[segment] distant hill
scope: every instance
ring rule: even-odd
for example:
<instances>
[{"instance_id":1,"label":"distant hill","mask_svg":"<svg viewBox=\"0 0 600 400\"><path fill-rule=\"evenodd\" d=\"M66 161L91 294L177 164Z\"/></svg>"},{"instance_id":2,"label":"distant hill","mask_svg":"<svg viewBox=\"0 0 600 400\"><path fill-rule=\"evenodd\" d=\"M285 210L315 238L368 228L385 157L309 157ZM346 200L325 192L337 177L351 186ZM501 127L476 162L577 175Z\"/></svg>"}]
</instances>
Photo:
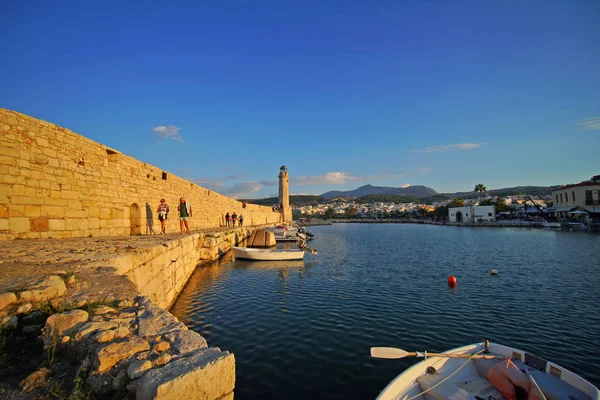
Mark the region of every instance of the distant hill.
<instances>
[{"instance_id":1,"label":"distant hill","mask_svg":"<svg viewBox=\"0 0 600 400\"><path fill-rule=\"evenodd\" d=\"M432 203L446 200L450 197L441 194L437 194L432 196L424 197L418 197L407 195L391 195L369 194L356 199L357 202L365 204L375 203L379 202L386 203L393 203L397 204L404 203L433 204Z\"/></svg>"},{"instance_id":2,"label":"distant hill","mask_svg":"<svg viewBox=\"0 0 600 400\"><path fill-rule=\"evenodd\" d=\"M419 198L432 196L439 194L433 189L422 185L410 186L405 188L365 185L356 189L348 191L330 191L322 194L321 197L327 200L338 197L351 198L359 198L368 195L405 195Z\"/></svg>"},{"instance_id":3,"label":"distant hill","mask_svg":"<svg viewBox=\"0 0 600 400\"><path fill-rule=\"evenodd\" d=\"M485 192L491 196L499 196L501 197L523 195L528 195L536 197L539 196L550 196L552 192L563 185L557 185L548 187L542 186L521 186L508 188L494 189ZM446 196L452 197L475 198L479 196L478 192L472 191L474 192L467 192L447 193Z\"/></svg>"},{"instance_id":4,"label":"distant hill","mask_svg":"<svg viewBox=\"0 0 600 400\"><path fill-rule=\"evenodd\" d=\"M336 201L346 202L354 200L365 204L377 202L392 203L412 203L430 204L455 197L470 198L477 198L480 194L474 191L468 192L445 193L441 194L431 188L421 185L411 186L404 188L386 187L380 186L366 185L350 191L330 191L320 195L290 195L290 205L297 206L312 205L322 203L332 203ZM551 191L562 186L523 186L488 190L486 194L503 197L521 195L529 195L534 197L551 195ZM249 203L270 206L279 202L277 197L241 200Z\"/></svg>"}]
</instances>

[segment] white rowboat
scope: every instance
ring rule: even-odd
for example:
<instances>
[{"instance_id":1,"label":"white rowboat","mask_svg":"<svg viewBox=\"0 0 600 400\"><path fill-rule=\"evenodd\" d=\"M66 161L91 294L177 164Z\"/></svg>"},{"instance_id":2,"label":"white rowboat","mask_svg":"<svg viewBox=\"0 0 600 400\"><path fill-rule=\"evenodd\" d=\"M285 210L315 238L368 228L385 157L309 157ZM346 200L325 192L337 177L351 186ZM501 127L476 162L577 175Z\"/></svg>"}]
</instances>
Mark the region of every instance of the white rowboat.
<instances>
[{"instance_id":1,"label":"white rowboat","mask_svg":"<svg viewBox=\"0 0 600 400\"><path fill-rule=\"evenodd\" d=\"M299 249L281 250L262 249L252 248L232 247L233 253L236 258L252 260L274 261L281 260L299 260L304 258L304 251Z\"/></svg>"},{"instance_id":2,"label":"white rowboat","mask_svg":"<svg viewBox=\"0 0 600 400\"><path fill-rule=\"evenodd\" d=\"M505 399L501 392L498 379L502 375L505 364L514 368L510 371L525 379L529 394L529 399L541 399L600 400L600 391L589 382L563 367L520 350L499 344L489 343L486 351L485 343L478 343L447 351L434 357L429 357L409 368L395 378L380 394L377 399L381 400L394 399L411 400L449 399L474 400L478 399L493 400ZM382 358L400 358L406 355L415 355L399 349L372 348L372 355ZM508 384L508 389L515 390L515 384L508 380L504 381L500 378L500 383ZM401 355L394 357L394 351ZM417 353L421 356L427 353ZM543 394L539 394L538 388Z\"/></svg>"}]
</instances>

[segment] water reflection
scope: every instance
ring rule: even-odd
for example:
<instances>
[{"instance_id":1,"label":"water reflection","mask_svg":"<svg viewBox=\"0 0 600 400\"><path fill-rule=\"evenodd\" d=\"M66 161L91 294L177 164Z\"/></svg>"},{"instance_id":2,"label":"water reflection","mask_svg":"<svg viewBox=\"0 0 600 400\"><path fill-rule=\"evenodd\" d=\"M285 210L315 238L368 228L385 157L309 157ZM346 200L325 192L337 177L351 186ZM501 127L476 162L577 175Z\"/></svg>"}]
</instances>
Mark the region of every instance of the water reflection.
<instances>
[{"instance_id":1,"label":"water reflection","mask_svg":"<svg viewBox=\"0 0 600 400\"><path fill-rule=\"evenodd\" d=\"M233 352L236 357L236 399L261 398L299 399L310 398L374 398L388 382L416 360L404 359L395 361L370 359L369 346L382 345L437 351L479 341L484 337L530 351L570 369L596 384L600 381L600 372L584 366L596 365L599 357L597 341L600 316L594 307L600 302L600 261L597 250L600 246L600 236L536 230L482 229L408 225L339 225L315 229L314 246L321 251L316 258L306 256L306 261L234 261L231 256L197 270L172 310L189 327L205 336L209 344ZM458 281L455 290L447 285L448 275L455 275ZM490 276L491 268L498 269L499 276Z\"/></svg>"}]
</instances>

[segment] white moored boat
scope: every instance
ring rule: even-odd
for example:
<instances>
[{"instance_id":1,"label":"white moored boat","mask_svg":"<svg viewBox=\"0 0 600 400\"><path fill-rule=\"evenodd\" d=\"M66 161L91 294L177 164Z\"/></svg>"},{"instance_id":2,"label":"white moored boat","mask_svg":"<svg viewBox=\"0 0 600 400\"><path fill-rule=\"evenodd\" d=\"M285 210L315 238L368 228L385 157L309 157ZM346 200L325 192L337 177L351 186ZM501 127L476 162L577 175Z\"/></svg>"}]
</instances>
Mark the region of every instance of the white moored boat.
<instances>
[{"instance_id":1,"label":"white moored boat","mask_svg":"<svg viewBox=\"0 0 600 400\"><path fill-rule=\"evenodd\" d=\"M547 229L559 229L561 228L561 224L558 222L549 222L545 221L547 222L543 222L543 227Z\"/></svg>"},{"instance_id":2,"label":"white moored boat","mask_svg":"<svg viewBox=\"0 0 600 400\"><path fill-rule=\"evenodd\" d=\"M407 369L393 380L379 395L378 399L428 400L433 399L490 400L513 399L536 399L600 400L600 392L594 385L570 371L558 365L535 356L524 351L486 341L450 350L441 354L409 353L399 349L387 348L371 348L371 355L378 358L401 358L407 356L425 356L425 360Z\"/></svg>"},{"instance_id":3,"label":"white moored boat","mask_svg":"<svg viewBox=\"0 0 600 400\"><path fill-rule=\"evenodd\" d=\"M281 260L301 260L304 256L304 250L299 249L281 250L262 249L252 248L232 247L233 253L236 258L254 260L272 261Z\"/></svg>"}]
</instances>

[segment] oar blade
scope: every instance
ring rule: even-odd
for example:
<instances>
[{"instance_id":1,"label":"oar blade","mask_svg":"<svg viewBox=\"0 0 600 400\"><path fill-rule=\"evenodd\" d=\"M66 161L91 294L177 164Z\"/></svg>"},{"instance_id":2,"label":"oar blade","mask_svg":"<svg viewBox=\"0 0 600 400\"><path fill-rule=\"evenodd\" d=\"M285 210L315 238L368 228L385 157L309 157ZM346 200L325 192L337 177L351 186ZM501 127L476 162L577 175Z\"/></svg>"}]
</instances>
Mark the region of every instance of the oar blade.
<instances>
[{"instance_id":1,"label":"oar blade","mask_svg":"<svg viewBox=\"0 0 600 400\"><path fill-rule=\"evenodd\" d=\"M406 357L410 354L404 350L396 348L386 347L373 347L370 349L371 353L371 357L377 358L388 359L397 359Z\"/></svg>"}]
</instances>

